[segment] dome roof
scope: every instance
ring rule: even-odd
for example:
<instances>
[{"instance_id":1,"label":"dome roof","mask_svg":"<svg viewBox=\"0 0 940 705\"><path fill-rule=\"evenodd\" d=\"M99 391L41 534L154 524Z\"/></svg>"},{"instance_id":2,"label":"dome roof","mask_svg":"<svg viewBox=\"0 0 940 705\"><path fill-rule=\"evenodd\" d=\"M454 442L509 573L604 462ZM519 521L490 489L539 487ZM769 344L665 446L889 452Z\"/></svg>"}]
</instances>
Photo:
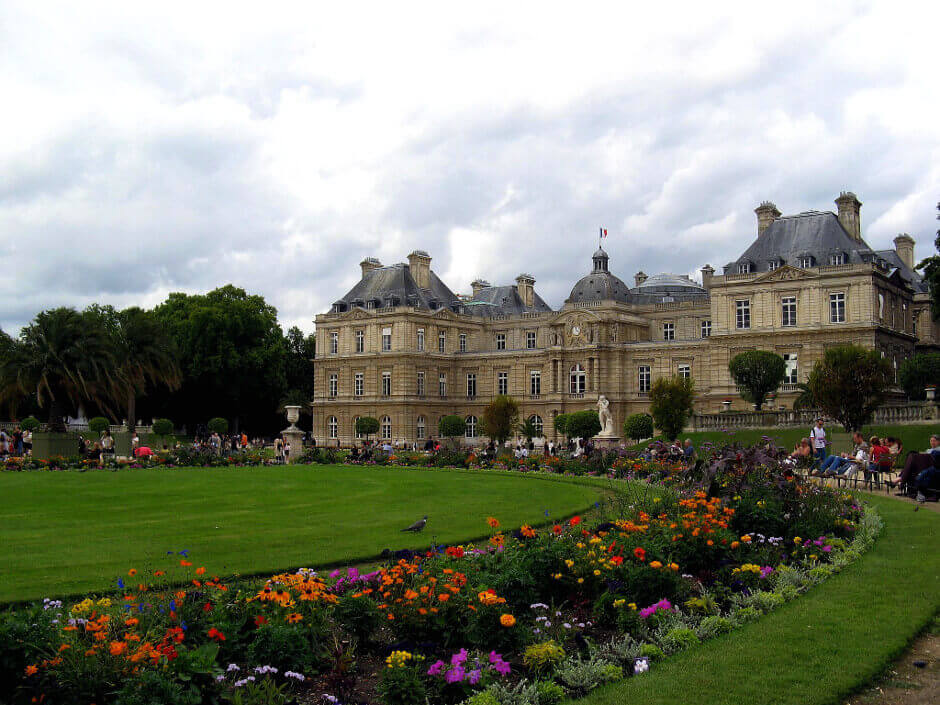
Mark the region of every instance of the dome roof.
<instances>
[{"instance_id":1,"label":"dome roof","mask_svg":"<svg viewBox=\"0 0 940 705\"><path fill-rule=\"evenodd\" d=\"M609 256L601 247L592 255L593 269L591 273L583 277L574 285L566 302L570 303L609 300L625 302L629 299L629 287L620 279L608 271Z\"/></svg>"},{"instance_id":2,"label":"dome roof","mask_svg":"<svg viewBox=\"0 0 940 705\"><path fill-rule=\"evenodd\" d=\"M636 288L644 293L652 293L660 291L704 292L705 290L703 287L686 276L668 273L660 273L649 277Z\"/></svg>"}]
</instances>

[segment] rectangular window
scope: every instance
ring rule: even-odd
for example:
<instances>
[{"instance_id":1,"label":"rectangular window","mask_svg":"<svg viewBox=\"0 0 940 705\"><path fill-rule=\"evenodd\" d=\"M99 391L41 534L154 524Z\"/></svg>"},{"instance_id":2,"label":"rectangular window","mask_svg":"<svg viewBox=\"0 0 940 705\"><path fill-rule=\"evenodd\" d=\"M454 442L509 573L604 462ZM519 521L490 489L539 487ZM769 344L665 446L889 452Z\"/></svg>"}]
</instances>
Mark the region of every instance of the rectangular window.
<instances>
[{"instance_id":1,"label":"rectangular window","mask_svg":"<svg viewBox=\"0 0 940 705\"><path fill-rule=\"evenodd\" d=\"M439 396L442 398L446 398L447 394L447 387L446 374L439 374Z\"/></svg>"},{"instance_id":2,"label":"rectangular window","mask_svg":"<svg viewBox=\"0 0 940 705\"><path fill-rule=\"evenodd\" d=\"M363 396L364 392L364 373L355 373L354 378L354 392L355 396L359 397Z\"/></svg>"},{"instance_id":3,"label":"rectangular window","mask_svg":"<svg viewBox=\"0 0 940 705\"><path fill-rule=\"evenodd\" d=\"M464 354L467 350L467 334L461 333L459 336L459 351Z\"/></svg>"},{"instance_id":4,"label":"rectangular window","mask_svg":"<svg viewBox=\"0 0 940 705\"><path fill-rule=\"evenodd\" d=\"M382 395L386 397L391 395L391 372L382 372Z\"/></svg>"},{"instance_id":5,"label":"rectangular window","mask_svg":"<svg viewBox=\"0 0 940 705\"><path fill-rule=\"evenodd\" d=\"M777 260L770 260L768 263L768 271L773 271L777 269L781 263Z\"/></svg>"},{"instance_id":6,"label":"rectangular window","mask_svg":"<svg viewBox=\"0 0 940 705\"><path fill-rule=\"evenodd\" d=\"M467 373L467 398L475 398L477 390L476 387L476 373Z\"/></svg>"},{"instance_id":7,"label":"rectangular window","mask_svg":"<svg viewBox=\"0 0 940 705\"><path fill-rule=\"evenodd\" d=\"M812 256L802 256L798 258L798 266L805 269L814 266L814 262Z\"/></svg>"},{"instance_id":8,"label":"rectangular window","mask_svg":"<svg viewBox=\"0 0 940 705\"><path fill-rule=\"evenodd\" d=\"M638 389L640 393L647 393L650 391L651 381L651 370L650 366L643 365L638 367Z\"/></svg>"},{"instance_id":9,"label":"rectangular window","mask_svg":"<svg viewBox=\"0 0 940 705\"><path fill-rule=\"evenodd\" d=\"M741 329L750 329L750 300L736 300L736 328Z\"/></svg>"},{"instance_id":10,"label":"rectangular window","mask_svg":"<svg viewBox=\"0 0 940 705\"><path fill-rule=\"evenodd\" d=\"M746 274L750 273L751 269L750 263L740 263L737 267L737 274Z\"/></svg>"},{"instance_id":11,"label":"rectangular window","mask_svg":"<svg viewBox=\"0 0 940 705\"><path fill-rule=\"evenodd\" d=\"M663 322L663 340L670 341L675 339L675 324L672 322Z\"/></svg>"},{"instance_id":12,"label":"rectangular window","mask_svg":"<svg viewBox=\"0 0 940 705\"><path fill-rule=\"evenodd\" d=\"M446 346L446 332L440 331L438 338L438 349L439 353L444 353Z\"/></svg>"},{"instance_id":13,"label":"rectangular window","mask_svg":"<svg viewBox=\"0 0 940 705\"><path fill-rule=\"evenodd\" d=\"M845 257L844 253L838 253L829 255L829 262L830 266L839 266L844 265L845 261Z\"/></svg>"},{"instance_id":14,"label":"rectangular window","mask_svg":"<svg viewBox=\"0 0 940 705\"><path fill-rule=\"evenodd\" d=\"M784 353L783 358L785 365L785 374L783 382L785 384L792 384L794 385L798 383L798 374L797 353Z\"/></svg>"},{"instance_id":15,"label":"rectangular window","mask_svg":"<svg viewBox=\"0 0 940 705\"><path fill-rule=\"evenodd\" d=\"M496 333L496 350L506 350L506 333Z\"/></svg>"},{"instance_id":16,"label":"rectangular window","mask_svg":"<svg viewBox=\"0 0 940 705\"><path fill-rule=\"evenodd\" d=\"M338 332L330 332L330 354L338 354Z\"/></svg>"},{"instance_id":17,"label":"rectangular window","mask_svg":"<svg viewBox=\"0 0 940 705\"><path fill-rule=\"evenodd\" d=\"M709 319L701 320L701 337L706 338L710 337L711 333L711 322Z\"/></svg>"},{"instance_id":18,"label":"rectangular window","mask_svg":"<svg viewBox=\"0 0 940 705\"><path fill-rule=\"evenodd\" d=\"M386 327L382 329L382 348L383 352L387 352L391 350L391 343L392 327Z\"/></svg>"},{"instance_id":19,"label":"rectangular window","mask_svg":"<svg viewBox=\"0 0 940 705\"><path fill-rule=\"evenodd\" d=\"M784 297L781 299L782 311L782 325L786 327L796 326L797 302L796 297Z\"/></svg>"},{"instance_id":20,"label":"rectangular window","mask_svg":"<svg viewBox=\"0 0 940 705\"><path fill-rule=\"evenodd\" d=\"M526 331L526 349L536 349L536 331Z\"/></svg>"},{"instance_id":21,"label":"rectangular window","mask_svg":"<svg viewBox=\"0 0 940 705\"><path fill-rule=\"evenodd\" d=\"M356 334L356 353L364 353L364 330L357 330L355 336Z\"/></svg>"},{"instance_id":22,"label":"rectangular window","mask_svg":"<svg viewBox=\"0 0 940 705\"><path fill-rule=\"evenodd\" d=\"M330 375L329 380L329 393L330 397L336 397L338 394L338 375L334 373Z\"/></svg>"},{"instance_id":23,"label":"rectangular window","mask_svg":"<svg viewBox=\"0 0 940 705\"><path fill-rule=\"evenodd\" d=\"M423 328L417 330L417 350L422 353L425 349L425 331Z\"/></svg>"},{"instance_id":24,"label":"rectangular window","mask_svg":"<svg viewBox=\"0 0 940 705\"><path fill-rule=\"evenodd\" d=\"M688 364L678 364L678 376L687 379L691 377L691 366Z\"/></svg>"},{"instance_id":25,"label":"rectangular window","mask_svg":"<svg viewBox=\"0 0 940 705\"><path fill-rule=\"evenodd\" d=\"M425 372L421 371L422 372L417 372L417 395L422 398L425 394Z\"/></svg>"},{"instance_id":26,"label":"rectangular window","mask_svg":"<svg viewBox=\"0 0 940 705\"><path fill-rule=\"evenodd\" d=\"M502 395L508 394L508 372L499 372L497 375L497 394Z\"/></svg>"},{"instance_id":27,"label":"rectangular window","mask_svg":"<svg viewBox=\"0 0 940 705\"><path fill-rule=\"evenodd\" d=\"M536 396L540 395L541 383L541 378L540 371L534 370L530 372L530 395Z\"/></svg>"},{"instance_id":28,"label":"rectangular window","mask_svg":"<svg viewBox=\"0 0 940 705\"><path fill-rule=\"evenodd\" d=\"M830 322L835 323L841 323L845 322L845 294L841 292L830 294L829 298L830 304Z\"/></svg>"}]
</instances>

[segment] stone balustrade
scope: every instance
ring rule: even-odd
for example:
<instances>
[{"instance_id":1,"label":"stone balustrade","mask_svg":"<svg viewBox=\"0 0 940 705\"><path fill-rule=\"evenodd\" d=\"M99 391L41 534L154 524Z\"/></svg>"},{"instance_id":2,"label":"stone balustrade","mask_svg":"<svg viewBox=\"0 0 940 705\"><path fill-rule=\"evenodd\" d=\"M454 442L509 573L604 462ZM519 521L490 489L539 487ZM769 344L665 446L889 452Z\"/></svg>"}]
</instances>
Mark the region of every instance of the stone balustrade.
<instances>
[{"instance_id":1,"label":"stone balustrade","mask_svg":"<svg viewBox=\"0 0 940 705\"><path fill-rule=\"evenodd\" d=\"M712 431L763 428L812 426L816 419L826 415L816 409L802 410L773 410L746 412L724 412L713 414L692 414L687 431ZM872 425L918 424L936 423L940 415L940 410L934 402L913 402L908 404L884 406L875 411Z\"/></svg>"}]
</instances>

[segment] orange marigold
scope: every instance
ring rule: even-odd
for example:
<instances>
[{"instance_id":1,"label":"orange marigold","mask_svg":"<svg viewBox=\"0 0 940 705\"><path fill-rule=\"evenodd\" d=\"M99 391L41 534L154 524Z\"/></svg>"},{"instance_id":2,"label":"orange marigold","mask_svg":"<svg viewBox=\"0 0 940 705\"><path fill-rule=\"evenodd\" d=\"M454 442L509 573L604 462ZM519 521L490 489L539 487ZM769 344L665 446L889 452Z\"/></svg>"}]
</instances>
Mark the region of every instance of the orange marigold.
<instances>
[{"instance_id":1,"label":"orange marigold","mask_svg":"<svg viewBox=\"0 0 940 705\"><path fill-rule=\"evenodd\" d=\"M514 616L510 614L502 614L500 618L500 622L502 626L507 627L511 627L516 624L516 620Z\"/></svg>"},{"instance_id":2,"label":"orange marigold","mask_svg":"<svg viewBox=\"0 0 940 705\"><path fill-rule=\"evenodd\" d=\"M496 529L500 526L499 520L491 516L486 519L488 524L491 528Z\"/></svg>"}]
</instances>

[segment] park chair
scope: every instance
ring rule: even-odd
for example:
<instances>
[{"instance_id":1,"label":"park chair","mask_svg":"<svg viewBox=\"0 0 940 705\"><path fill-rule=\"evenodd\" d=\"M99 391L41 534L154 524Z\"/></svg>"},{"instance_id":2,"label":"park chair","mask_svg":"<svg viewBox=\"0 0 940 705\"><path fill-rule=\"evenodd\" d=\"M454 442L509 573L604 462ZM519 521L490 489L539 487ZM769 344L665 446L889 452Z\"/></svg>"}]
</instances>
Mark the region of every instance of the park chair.
<instances>
[{"instance_id":1,"label":"park chair","mask_svg":"<svg viewBox=\"0 0 940 705\"><path fill-rule=\"evenodd\" d=\"M869 490L874 490L875 487L879 487L884 488L887 493L890 488L887 482L888 476L894 472L895 457L889 455L885 455L878 460L874 467L865 471L865 477L864 484L867 485Z\"/></svg>"}]
</instances>

